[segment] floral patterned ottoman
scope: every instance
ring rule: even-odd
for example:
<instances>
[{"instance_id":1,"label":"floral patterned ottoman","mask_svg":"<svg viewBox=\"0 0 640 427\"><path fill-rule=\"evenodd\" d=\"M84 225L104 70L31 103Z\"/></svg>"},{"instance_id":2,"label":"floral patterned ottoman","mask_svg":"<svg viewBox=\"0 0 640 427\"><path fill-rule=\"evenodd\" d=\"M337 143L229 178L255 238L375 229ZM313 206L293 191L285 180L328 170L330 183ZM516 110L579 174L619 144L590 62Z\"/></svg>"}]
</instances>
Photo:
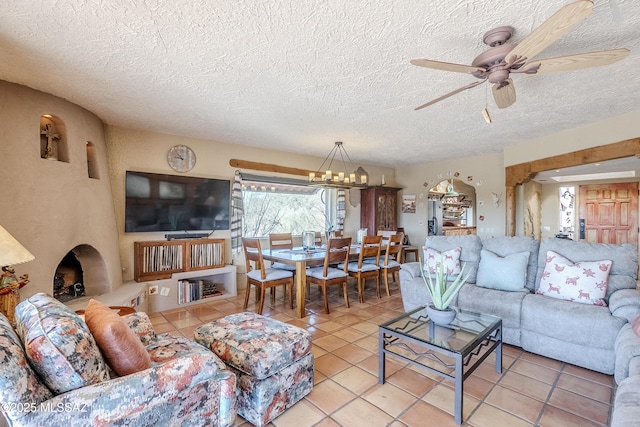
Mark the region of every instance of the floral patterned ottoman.
<instances>
[{"instance_id":1,"label":"floral patterned ottoman","mask_svg":"<svg viewBox=\"0 0 640 427\"><path fill-rule=\"evenodd\" d=\"M237 376L237 397L238 413L248 421L259 427L264 426L298 401L312 390L314 374L314 359L311 352L312 342L311 334L306 330L250 312L245 312L226 316L196 329L194 333L195 341L208 348L221 358Z\"/></svg>"}]
</instances>

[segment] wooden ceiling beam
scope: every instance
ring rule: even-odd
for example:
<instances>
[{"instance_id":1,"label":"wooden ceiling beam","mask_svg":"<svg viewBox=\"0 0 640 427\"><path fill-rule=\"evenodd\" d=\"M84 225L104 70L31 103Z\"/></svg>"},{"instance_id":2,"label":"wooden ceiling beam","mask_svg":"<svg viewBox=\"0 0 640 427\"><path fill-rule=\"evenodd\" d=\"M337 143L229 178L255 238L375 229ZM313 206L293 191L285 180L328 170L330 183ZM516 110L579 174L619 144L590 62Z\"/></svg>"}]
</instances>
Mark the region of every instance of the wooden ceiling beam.
<instances>
[{"instance_id":1,"label":"wooden ceiling beam","mask_svg":"<svg viewBox=\"0 0 640 427\"><path fill-rule=\"evenodd\" d=\"M232 167L236 168L278 173L303 176L308 177L310 173L317 171L295 168L282 166L273 164L249 161L237 159L230 159L229 163Z\"/></svg>"}]
</instances>

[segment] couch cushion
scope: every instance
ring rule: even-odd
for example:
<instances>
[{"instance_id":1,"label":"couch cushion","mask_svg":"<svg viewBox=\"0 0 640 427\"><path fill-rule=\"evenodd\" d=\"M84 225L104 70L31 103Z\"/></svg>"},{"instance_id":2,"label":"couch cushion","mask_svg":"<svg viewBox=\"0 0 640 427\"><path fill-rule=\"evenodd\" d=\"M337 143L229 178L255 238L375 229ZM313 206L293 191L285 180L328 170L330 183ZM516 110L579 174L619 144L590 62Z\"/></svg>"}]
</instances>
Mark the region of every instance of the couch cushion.
<instances>
[{"instance_id":1,"label":"couch cushion","mask_svg":"<svg viewBox=\"0 0 640 427\"><path fill-rule=\"evenodd\" d=\"M459 275L461 271L460 254L462 250L460 246L450 250L441 252L434 249L433 248L423 247L423 252L424 262L423 269L433 275L435 274L437 269L442 265L447 274L449 280L454 280Z\"/></svg>"},{"instance_id":2,"label":"couch cushion","mask_svg":"<svg viewBox=\"0 0 640 427\"><path fill-rule=\"evenodd\" d=\"M612 263L610 260L588 261L574 263L570 260L553 251L547 251L546 264L541 279L539 287L536 293L559 299L574 301L580 303L606 306L605 298L608 278Z\"/></svg>"},{"instance_id":3,"label":"couch cushion","mask_svg":"<svg viewBox=\"0 0 640 427\"><path fill-rule=\"evenodd\" d=\"M436 250L440 252L447 251L459 247L461 248L460 260L461 264L465 264L465 272L469 274L467 283L476 283L476 279L477 271L480 259L480 254L482 247L482 240L476 235L465 235L463 236L428 236L425 241L425 246Z\"/></svg>"},{"instance_id":4,"label":"couch cushion","mask_svg":"<svg viewBox=\"0 0 640 427\"><path fill-rule=\"evenodd\" d=\"M503 326L503 341L508 344L516 345L520 346L521 311L521 307L524 297L530 293L528 289L522 288L518 291L512 291L508 292L499 290L480 287L479 285L466 283L461 288L458 294L457 304L461 309L494 315L502 318Z\"/></svg>"},{"instance_id":5,"label":"couch cushion","mask_svg":"<svg viewBox=\"0 0 640 427\"><path fill-rule=\"evenodd\" d=\"M477 276L477 285L482 287L496 289L506 291L519 291L525 289L527 274L527 268L530 252L519 252L507 255L503 257L483 248L481 255Z\"/></svg>"},{"instance_id":6,"label":"couch cushion","mask_svg":"<svg viewBox=\"0 0 640 427\"><path fill-rule=\"evenodd\" d=\"M629 376L629 372L631 361L635 358L640 358L640 339L634 332L632 328L632 324L626 323L621 329L616 337L615 346L615 372L614 374L616 383L619 384Z\"/></svg>"},{"instance_id":7,"label":"couch cushion","mask_svg":"<svg viewBox=\"0 0 640 427\"><path fill-rule=\"evenodd\" d=\"M528 251L530 254L527 265L526 288L533 292L535 291L536 269L538 260L539 244L538 240L531 237L515 236L503 236L499 237L494 237L486 238L482 240L483 249L488 250L502 257L517 253Z\"/></svg>"},{"instance_id":8,"label":"couch cushion","mask_svg":"<svg viewBox=\"0 0 640 427\"><path fill-rule=\"evenodd\" d=\"M627 321L611 315L607 307L573 303L569 301L554 299L542 295L530 294L523 299L521 326L522 345L524 349L545 356L557 359L612 375L614 371L614 347L617 334Z\"/></svg>"},{"instance_id":9,"label":"couch cushion","mask_svg":"<svg viewBox=\"0 0 640 427\"><path fill-rule=\"evenodd\" d=\"M619 245L598 243L579 242L567 239L547 238L542 241L539 252L536 279L536 286L539 286L546 261L546 252L551 250L575 262L590 261L596 261L605 259L613 261L610 273L605 300L609 298L612 293L620 289L635 289L636 285L638 265L638 252L636 246L629 244L623 244Z\"/></svg>"},{"instance_id":10,"label":"couch cushion","mask_svg":"<svg viewBox=\"0 0 640 427\"><path fill-rule=\"evenodd\" d=\"M54 393L58 394L109 379L105 362L94 339L84 321L69 308L57 300L43 293L39 293L18 304L16 308L17 331L25 346L25 353L30 363L41 379Z\"/></svg>"},{"instance_id":11,"label":"couch cushion","mask_svg":"<svg viewBox=\"0 0 640 427\"><path fill-rule=\"evenodd\" d=\"M117 375L122 376L150 368L151 364L149 355L139 337L127 325L124 319L104 304L91 298L85 310L85 320L91 332L107 362Z\"/></svg>"},{"instance_id":12,"label":"couch cushion","mask_svg":"<svg viewBox=\"0 0 640 427\"><path fill-rule=\"evenodd\" d=\"M0 313L0 360L2 364L2 375L0 375L0 400L4 410L8 412L11 418L15 418L18 414L18 406L27 403L38 404L52 397L50 390L41 382L27 361L21 342L6 317Z\"/></svg>"},{"instance_id":13,"label":"couch cushion","mask_svg":"<svg viewBox=\"0 0 640 427\"><path fill-rule=\"evenodd\" d=\"M640 376L634 376L626 379L620 384L616 391L614 405L611 422L611 427L633 427L637 426L640 419Z\"/></svg>"}]
</instances>

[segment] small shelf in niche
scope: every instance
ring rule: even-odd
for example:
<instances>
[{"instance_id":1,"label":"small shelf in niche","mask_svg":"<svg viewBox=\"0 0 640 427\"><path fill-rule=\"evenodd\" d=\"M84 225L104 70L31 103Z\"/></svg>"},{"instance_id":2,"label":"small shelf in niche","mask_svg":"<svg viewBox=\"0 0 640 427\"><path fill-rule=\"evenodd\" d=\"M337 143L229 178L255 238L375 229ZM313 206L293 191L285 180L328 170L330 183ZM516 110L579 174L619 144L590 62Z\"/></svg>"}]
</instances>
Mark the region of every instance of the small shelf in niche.
<instances>
[{"instance_id":1,"label":"small shelf in niche","mask_svg":"<svg viewBox=\"0 0 640 427\"><path fill-rule=\"evenodd\" d=\"M40 141L40 154L43 159L69 163L66 133L66 128L61 119L49 114L45 114L40 117L39 129Z\"/></svg>"}]
</instances>

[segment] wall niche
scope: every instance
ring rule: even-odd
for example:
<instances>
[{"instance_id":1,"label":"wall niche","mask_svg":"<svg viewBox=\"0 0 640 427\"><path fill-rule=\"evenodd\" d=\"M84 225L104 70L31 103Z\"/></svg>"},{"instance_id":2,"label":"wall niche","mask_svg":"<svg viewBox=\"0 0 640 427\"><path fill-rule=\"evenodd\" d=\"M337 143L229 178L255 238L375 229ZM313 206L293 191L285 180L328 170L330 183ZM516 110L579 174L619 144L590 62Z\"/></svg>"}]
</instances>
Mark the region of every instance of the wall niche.
<instances>
[{"instance_id":1,"label":"wall niche","mask_svg":"<svg viewBox=\"0 0 640 427\"><path fill-rule=\"evenodd\" d=\"M66 133L66 129L63 121L53 115L45 114L40 117L40 154L42 159L65 162L69 162L67 142Z\"/></svg>"},{"instance_id":2,"label":"wall niche","mask_svg":"<svg viewBox=\"0 0 640 427\"><path fill-rule=\"evenodd\" d=\"M97 156L96 147L92 142L88 141L86 143L87 169L88 177L92 179L100 179L99 173Z\"/></svg>"}]
</instances>

